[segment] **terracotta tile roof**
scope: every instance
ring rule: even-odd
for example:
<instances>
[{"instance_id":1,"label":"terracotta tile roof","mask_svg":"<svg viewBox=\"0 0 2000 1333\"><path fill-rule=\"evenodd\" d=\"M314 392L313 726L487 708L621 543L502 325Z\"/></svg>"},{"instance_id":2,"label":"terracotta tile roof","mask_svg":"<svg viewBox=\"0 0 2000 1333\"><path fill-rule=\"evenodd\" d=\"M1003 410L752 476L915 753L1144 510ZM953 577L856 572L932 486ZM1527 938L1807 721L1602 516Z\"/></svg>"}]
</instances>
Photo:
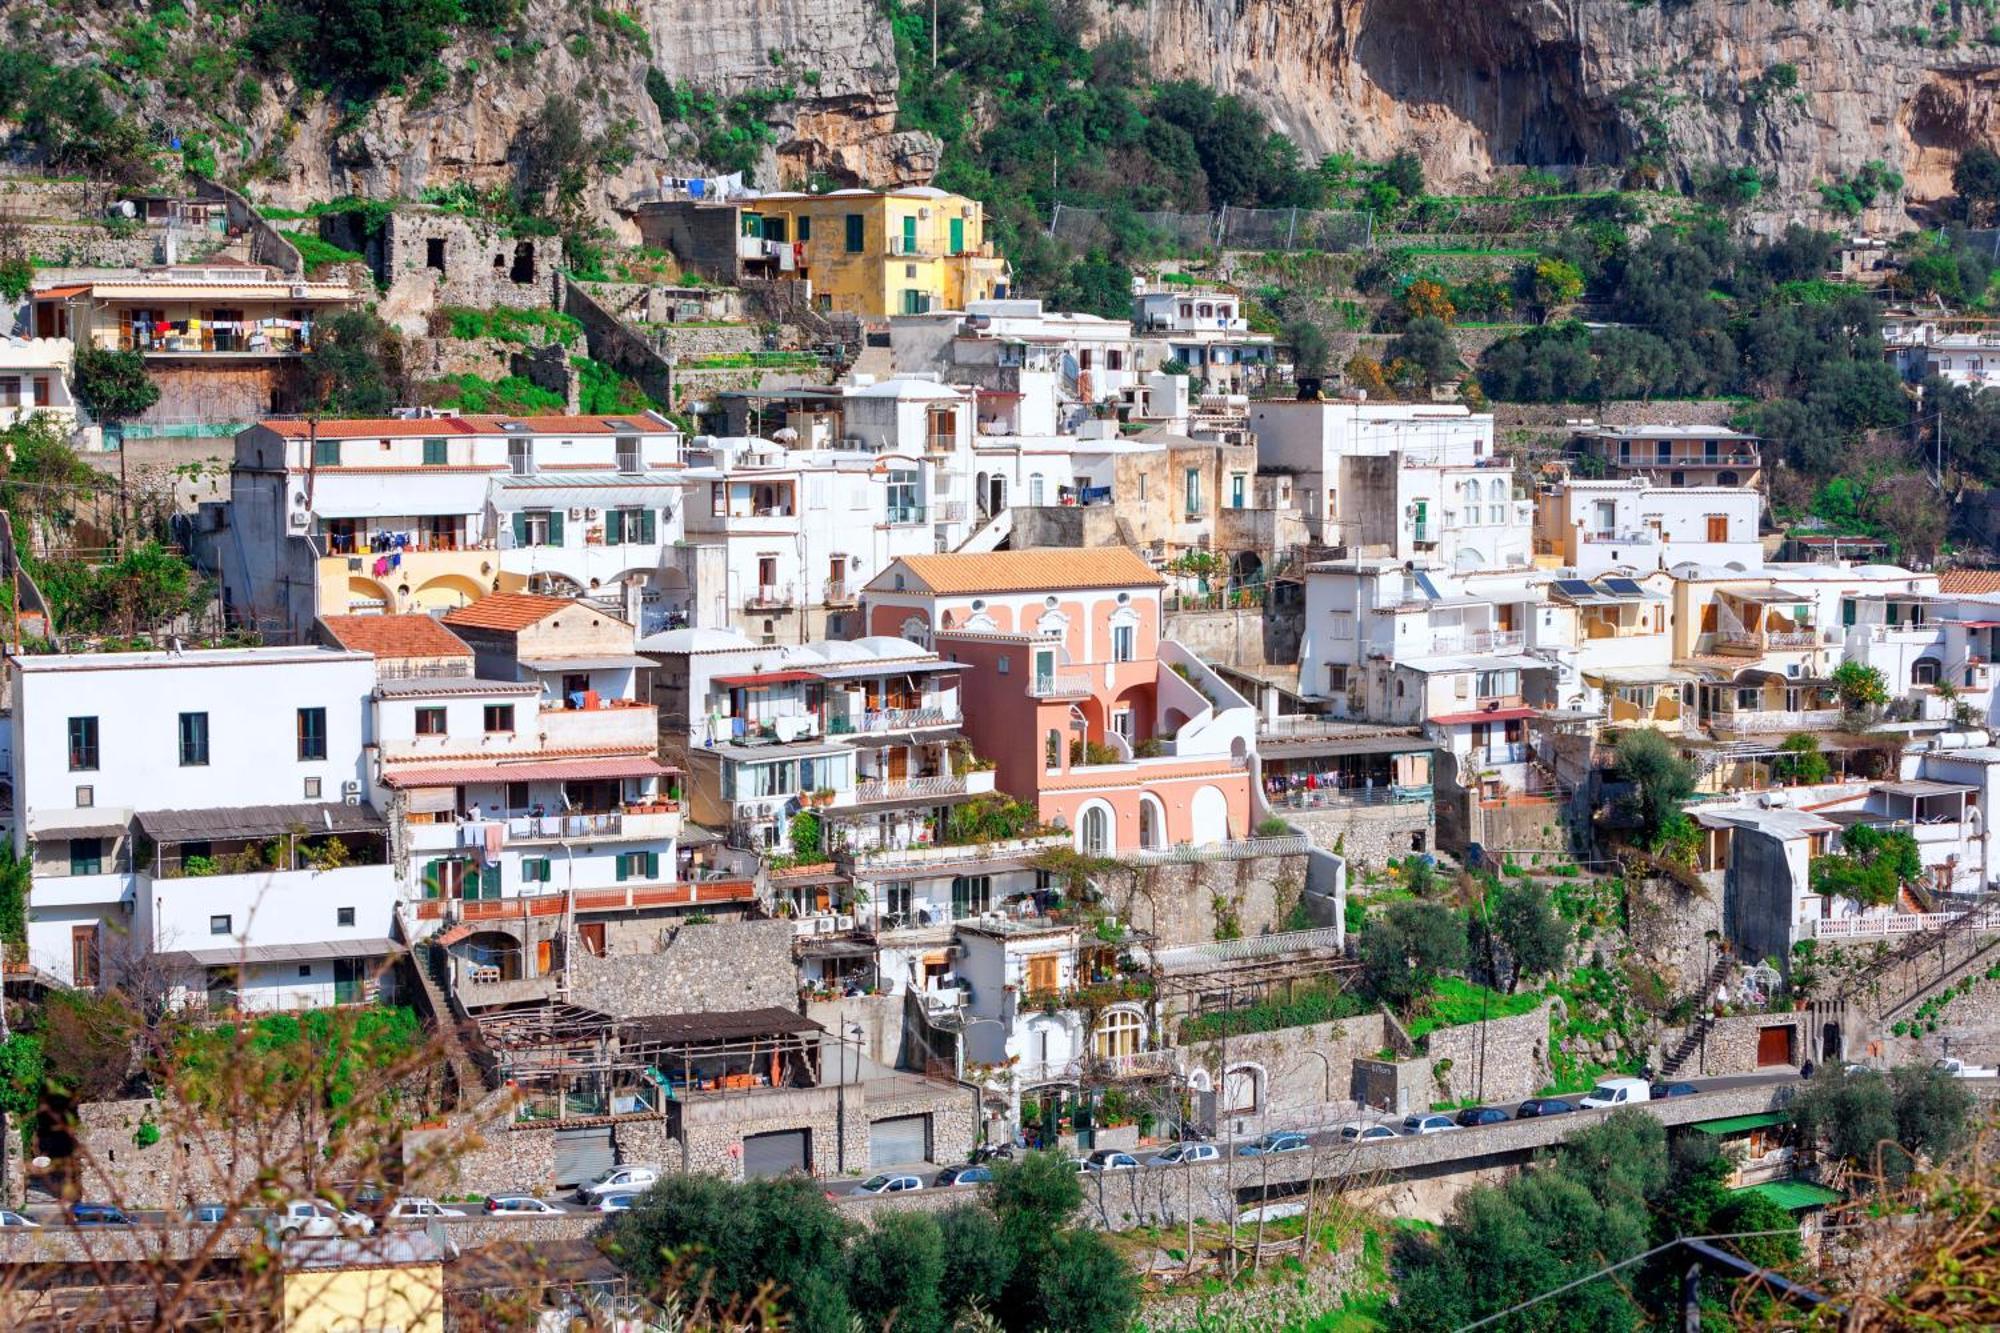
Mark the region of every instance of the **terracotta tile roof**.
<instances>
[{"instance_id":1,"label":"terracotta tile roof","mask_svg":"<svg viewBox=\"0 0 2000 1333\"><path fill-rule=\"evenodd\" d=\"M1945 594L1978 595L2000 592L2000 570L1950 569L1939 574L1939 591Z\"/></svg>"},{"instance_id":2,"label":"terracotta tile roof","mask_svg":"<svg viewBox=\"0 0 2000 1333\"><path fill-rule=\"evenodd\" d=\"M1165 580L1131 549L1123 546L1094 549L1057 548L985 553L955 553L906 556L868 584L870 591L885 591L893 588L893 569L904 568L933 594L1012 593L1138 587L1165 587Z\"/></svg>"},{"instance_id":3,"label":"terracotta tile roof","mask_svg":"<svg viewBox=\"0 0 2000 1333\"><path fill-rule=\"evenodd\" d=\"M321 623L341 647L369 653L378 658L473 657L471 649L436 618L426 614L387 614L367 616L322 616Z\"/></svg>"},{"instance_id":4,"label":"terracotta tile roof","mask_svg":"<svg viewBox=\"0 0 2000 1333\"><path fill-rule=\"evenodd\" d=\"M451 626L508 631L517 631L574 605L570 600L528 593L497 593L445 613L444 624Z\"/></svg>"},{"instance_id":5,"label":"terracotta tile roof","mask_svg":"<svg viewBox=\"0 0 2000 1333\"><path fill-rule=\"evenodd\" d=\"M438 437L473 433L461 419L452 416L415 419L393 418L321 420L318 425L318 437L330 439ZM286 438L304 439L312 436L312 425L308 420L265 420L261 425Z\"/></svg>"}]
</instances>

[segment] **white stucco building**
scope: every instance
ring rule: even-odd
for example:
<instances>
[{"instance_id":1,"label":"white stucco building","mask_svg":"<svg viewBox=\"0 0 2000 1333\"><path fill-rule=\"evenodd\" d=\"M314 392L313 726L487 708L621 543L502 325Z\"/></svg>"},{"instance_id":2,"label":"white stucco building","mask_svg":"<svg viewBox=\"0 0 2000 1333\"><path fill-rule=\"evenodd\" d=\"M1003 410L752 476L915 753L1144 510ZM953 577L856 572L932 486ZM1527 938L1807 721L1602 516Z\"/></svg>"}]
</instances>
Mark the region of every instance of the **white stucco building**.
<instances>
[{"instance_id":1,"label":"white stucco building","mask_svg":"<svg viewBox=\"0 0 2000 1333\"><path fill-rule=\"evenodd\" d=\"M523 590L600 599L636 619L654 591L663 556L681 538L682 437L666 419L649 413L630 416L529 417L442 416L378 420L267 420L237 437L229 504L204 506L197 543L207 562L220 570L226 607L236 623L300 632L320 615L450 609L494 592Z\"/></svg>"},{"instance_id":2,"label":"white stucco building","mask_svg":"<svg viewBox=\"0 0 2000 1333\"><path fill-rule=\"evenodd\" d=\"M363 653L308 647L16 657L12 744L17 853L33 857L28 948L30 965L64 984L89 985L116 978L124 966L152 957L179 992L226 1006L269 1008L358 1001L371 997L387 962L399 951L392 928L398 885L385 853L383 821L366 796L364 754L373 738L367 700L374 683L374 661Z\"/></svg>"}]
</instances>

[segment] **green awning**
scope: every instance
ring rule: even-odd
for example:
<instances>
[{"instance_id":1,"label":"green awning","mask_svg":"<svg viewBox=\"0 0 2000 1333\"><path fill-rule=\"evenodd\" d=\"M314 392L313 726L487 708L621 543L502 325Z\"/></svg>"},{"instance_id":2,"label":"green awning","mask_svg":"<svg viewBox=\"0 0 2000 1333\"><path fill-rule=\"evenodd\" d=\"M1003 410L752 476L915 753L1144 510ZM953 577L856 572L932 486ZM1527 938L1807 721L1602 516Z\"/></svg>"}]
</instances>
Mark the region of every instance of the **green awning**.
<instances>
[{"instance_id":1,"label":"green awning","mask_svg":"<svg viewBox=\"0 0 2000 1333\"><path fill-rule=\"evenodd\" d=\"M1715 1136L1725 1136L1743 1133L1756 1129L1787 1123L1792 1119L1788 1111L1770 1111L1696 1123L1692 1127L1695 1131Z\"/></svg>"},{"instance_id":2,"label":"green awning","mask_svg":"<svg viewBox=\"0 0 2000 1333\"><path fill-rule=\"evenodd\" d=\"M1760 1184L1734 1192L1761 1194L1788 1211L1795 1211L1815 1207L1824 1207L1841 1201L1843 1197L1840 1192L1812 1183L1800 1180L1785 1180Z\"/></svg>"}]
</instances>

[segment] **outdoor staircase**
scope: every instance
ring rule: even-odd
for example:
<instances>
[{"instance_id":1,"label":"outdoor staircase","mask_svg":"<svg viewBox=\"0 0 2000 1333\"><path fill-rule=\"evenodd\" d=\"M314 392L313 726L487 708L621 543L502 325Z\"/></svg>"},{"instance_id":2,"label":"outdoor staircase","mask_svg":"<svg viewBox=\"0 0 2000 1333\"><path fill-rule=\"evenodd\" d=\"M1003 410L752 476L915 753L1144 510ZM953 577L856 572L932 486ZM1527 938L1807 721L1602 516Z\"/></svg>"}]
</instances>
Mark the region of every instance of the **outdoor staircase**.
<instances>
[{"instance_id":1,"label":"outdoor staircase","mask_svg":"<svg viewBox=\"0 0 2000 1333\"><path fill-rule=\"evenodd\" d=\"M1663 1061L1656 1075L1661 1079L1667 1079L1678 1073L1689 1058L1702 1047L1714 1024L1709 1001L1728 973L1733 961L1726 952L1715 960L1695 996L1699 1012L1698 1017L1688 1027L1681 1041Z\"/></svg>"},{"instance_id":2,"label":"outdoor staircase","mask_svg":"<svg viewBox=\"0 0 2000 1333\"><path fill-rule=\"evenodd\" d=\"M427 942L416 941L408 923L398 911L397 923L404 940L411 942L410 971L417 977L421 1008L430 1020L446 1058L446 1062L461 1106L468 1104L486 1090L487 1081L466 1039L461 1018L434 972L431 960L443 957L442 948L434 948ZM438 938L448 943L451 931ZM468 930L462 922L452 930Z\"/></svg>"},{"instance_id":3,"label":"outdoor staircase","mask_svg":"<svg viewBox=\"0 0 2000 1333\"><path fill-rule=\"evenodd\" d=\"M1684 1063L1704 1044L1714 1024L1712 1015L1703 1013L1688 1027L1684 1036L1673 1052L1664 1059L1657 1073L1657 1077L1664 1079L1670 1078L1679 1072Z\"/></svg>"},{"instance_id":4,"label":"outdoor staircase","mask_svg":"<svg viewBox=\"0 0 2000 1333\"><path fill-rule=\"evenodd\" d=\"M2000 935L1994 935L1982 944L1978 943L1954 963L1947 963L1937 975L1914 986L1881 1010L1878 1022L1885 1028L1900 1020L1931 996L1952 985L1968 974L1985 968L2000 958Z\"/></svg>"}]
</instances>

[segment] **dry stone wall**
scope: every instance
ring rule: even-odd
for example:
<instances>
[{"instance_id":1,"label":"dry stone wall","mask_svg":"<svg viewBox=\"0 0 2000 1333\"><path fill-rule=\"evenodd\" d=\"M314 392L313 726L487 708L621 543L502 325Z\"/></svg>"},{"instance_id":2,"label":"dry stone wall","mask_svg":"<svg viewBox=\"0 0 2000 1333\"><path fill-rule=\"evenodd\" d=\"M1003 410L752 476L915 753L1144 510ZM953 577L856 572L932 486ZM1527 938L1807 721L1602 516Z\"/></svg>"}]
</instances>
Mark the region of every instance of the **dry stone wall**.
<instances>
[{"instance_id":1,"label":"dry stone wall","mask_svg":"<svg viewBox=\"0 0 2000 1333\"><path fill-rule=\"evenodd\" d=\"M673 930L658 953L612 954L600 959L581 952L572 962L571 999L578 1005L619 1016L728 1011L769 1007L796 1008L797 978L791 951L795 931L790 921L745 921L684 925Z\"/></svg>"}]
</instances>

